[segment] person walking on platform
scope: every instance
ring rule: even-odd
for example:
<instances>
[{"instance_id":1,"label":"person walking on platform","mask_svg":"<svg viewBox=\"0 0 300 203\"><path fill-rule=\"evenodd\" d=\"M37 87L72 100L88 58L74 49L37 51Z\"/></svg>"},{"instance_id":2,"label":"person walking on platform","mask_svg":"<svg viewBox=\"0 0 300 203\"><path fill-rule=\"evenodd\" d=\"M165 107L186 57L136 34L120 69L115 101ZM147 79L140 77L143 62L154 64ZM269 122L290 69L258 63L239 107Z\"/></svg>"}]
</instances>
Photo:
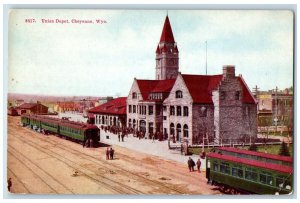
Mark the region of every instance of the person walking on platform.
<instances>
[{"instance_id":1,"label":"person walking on platform","mask_svg":"<svg viewBox=\"0 0 300 203\"><path fill-rule=\"evenodd\" d=\"M109 152L110 156L110 159L113 160L114 154L114 149L110 148Z\"/></svg>"},{"instance_id":2,"label":"person walking on platform","mask_svg":"<svg viewBox=\"0 0 300 203\"><path fill-rule=\"evenodd\" d=\"M109 148L107 146L106 153L106 160L109 160L110 152Z\"/></svg>"},{"instance_id":3,"label":"person walking on platform","mask_svg":"<svg viewBox=\"0 0 300 203\"><path fill-rule=\"evenodd\" d=\"M197 169L199 173L201 173L201 169L200 171L201 166L201 162L200 158L199 158L196 164L197 165Z\"/></svg>"},{"instance_id":4,"label":"person walking on platform","mask_svg":"<svg viewBox=\"0 0 300 203\"><path fill-rule=\"evenodd\" d=\"M191 157L189 157L188 163L188 167L190 172L194 171L194 169L195 163Z\"/></svg>"}]
</instances>

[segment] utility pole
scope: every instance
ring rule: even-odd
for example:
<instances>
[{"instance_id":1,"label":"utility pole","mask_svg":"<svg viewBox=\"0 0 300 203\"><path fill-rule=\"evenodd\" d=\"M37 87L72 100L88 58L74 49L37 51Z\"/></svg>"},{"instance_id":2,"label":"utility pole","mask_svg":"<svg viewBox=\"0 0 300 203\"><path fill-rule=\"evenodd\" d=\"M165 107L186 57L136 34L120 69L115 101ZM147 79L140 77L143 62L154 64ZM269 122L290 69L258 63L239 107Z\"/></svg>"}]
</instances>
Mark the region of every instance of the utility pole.
<instances>
[{"instance_id":1,"label":"utility pole","mask_svg":"<svg viewBox=\"0 0 300 203\"><path fill-rule=\"evenodd\" d=\"M277 124L278 120L277 115L277 108L278 110L277 105L278 105L277 98L277 94L278 88L276 85L275 94L275 116L274 120L275 124L275 135L277 132Z\"/></svg>"},{"instance_id":2,"label":"utility pole","mask_svg":"<svg viewBox=\"0 0 300 203\"><path fill-rule=\"evenodd\" d=\"M207 74L207 41L205 41L206 47L206 76Z\"/></svg>"}]
</instances>

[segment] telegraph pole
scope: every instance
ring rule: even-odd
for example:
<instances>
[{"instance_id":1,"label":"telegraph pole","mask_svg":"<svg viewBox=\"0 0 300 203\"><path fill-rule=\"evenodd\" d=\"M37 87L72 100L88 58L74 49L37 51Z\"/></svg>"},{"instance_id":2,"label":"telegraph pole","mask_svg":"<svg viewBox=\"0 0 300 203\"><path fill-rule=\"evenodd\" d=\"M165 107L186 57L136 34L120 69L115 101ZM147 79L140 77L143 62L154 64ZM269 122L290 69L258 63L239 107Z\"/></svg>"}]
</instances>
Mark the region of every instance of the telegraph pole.
<instances>
[{"instance_id":1,"label":"telegraph pole","mask_svg":"<svg viewBox=\"0 0 300 203\"><path fill-rule=\"evenodd\" d=\"M277 124L278 120L277 115L277 108L278 110L277 105L278 105L277 98L277 94L278 88L276 85L275 94L275 116L274 120L275 124L275 135L277 132Z\"/></svg>"}]
</instances>

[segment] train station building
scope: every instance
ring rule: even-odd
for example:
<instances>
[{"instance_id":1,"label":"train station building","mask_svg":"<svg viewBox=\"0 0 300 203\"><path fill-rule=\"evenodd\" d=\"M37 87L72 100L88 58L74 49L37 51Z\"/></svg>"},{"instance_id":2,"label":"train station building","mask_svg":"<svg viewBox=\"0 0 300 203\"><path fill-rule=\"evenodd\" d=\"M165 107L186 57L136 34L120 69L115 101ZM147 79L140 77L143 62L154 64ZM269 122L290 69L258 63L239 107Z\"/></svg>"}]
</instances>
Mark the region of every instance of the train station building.
<instances>
[{"instance_id":1,"label":"train station building","mask_svg":"<svg viewBox=\"0 0 300 203\"><path fill-rule=\"evenodd\" d=\"M163 28L160 40L157 46L156 55L155 80L134 79L127 100L127 127L132 128L139 131L143 131L146 137L151 133L159 132L176 142L188 142L189 145L196 145L204 142L217 144L226 143L239 143L246 142L257 137L257 103L242 76L235 76L235 65L227 65L223 66L222 73L218 75L199 75L181 74L179 71L179 52L177 43L175 42L170 22L167 15Z\"/></svg>"}]
</instances>

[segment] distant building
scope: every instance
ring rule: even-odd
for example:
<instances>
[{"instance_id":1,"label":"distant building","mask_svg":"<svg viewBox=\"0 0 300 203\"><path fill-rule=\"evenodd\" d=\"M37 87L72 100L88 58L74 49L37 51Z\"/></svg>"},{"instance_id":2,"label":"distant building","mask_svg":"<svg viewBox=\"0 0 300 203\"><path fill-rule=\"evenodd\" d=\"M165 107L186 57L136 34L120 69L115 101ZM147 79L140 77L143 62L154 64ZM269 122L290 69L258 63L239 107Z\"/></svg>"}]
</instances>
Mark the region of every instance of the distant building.
<instances>
[{"instance_id":1,"label":"distant building","mask_svg":"<svg viewBox=\"0 0 300 203\"><path fill-rule=\"evenodd\" d=\"M37 114L47 114L48 112L48 107L45 106L39 103L25 103L23 104L18 107L16 107L16 111L17 110L19 115L24 114L22 113Z\"/></svg>"},{"instance_id":2,"label":"distant building","mask_svg":"<svg viewBox=\"0 0 300 203\"><path fill-rule=\"evenodd\" d=\"M80 104L73 102L57 102L56 106L55 104L54 107L54 111L57 112L62 112L60 113L69 112L79 112L80 108Z\"/></svg>"},{"instance_id":3,"label":"distant building","mask_svg":"<svg viewBox=\"0 0 300 203\"><path fill-rule=\"evenodd\" d=\"M126 97L121 97L114 99L107 102L99 106L92 108L87 112L94 115L95 123L97 125L110 126L114 126L121 127L126 126Z\"/></svg>"},{"instance_id":4,"label":"distant building","mask_svg":"<svg viewBox=\"0 0 300 203\"><path fill-rule=\"evenodd\" d=\"M286 89L287 90L277 92L274 90L267 91L262 91L256 96L258 101L258 117L260 126L282 125L287 125L290 120L293 116L293 92Z\"/></svg>"},{"instance_id":5,"label":"distant building","mask_svg":"<svg viewBox=\"0 0 300 203\"><path fill-rule=\"evenodd\" d=\"M9 115L14 116L18 116L19 115L18 112L15 107L9 107L7 113Z\"/></svg>"},{"instance_id":6,"label":"distant building","mask_svg":"<svg viewBox=\"0 0 300 203\"><path fill-rule=\"evenodd\" d=\"M113 97L108 96L106 97L100 97L98 102L99 104L100 105L105 103L113 99Z\"/></svg>"}]
</instances>

